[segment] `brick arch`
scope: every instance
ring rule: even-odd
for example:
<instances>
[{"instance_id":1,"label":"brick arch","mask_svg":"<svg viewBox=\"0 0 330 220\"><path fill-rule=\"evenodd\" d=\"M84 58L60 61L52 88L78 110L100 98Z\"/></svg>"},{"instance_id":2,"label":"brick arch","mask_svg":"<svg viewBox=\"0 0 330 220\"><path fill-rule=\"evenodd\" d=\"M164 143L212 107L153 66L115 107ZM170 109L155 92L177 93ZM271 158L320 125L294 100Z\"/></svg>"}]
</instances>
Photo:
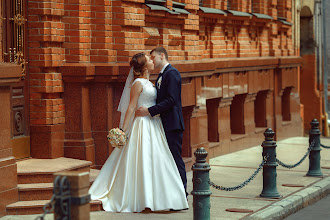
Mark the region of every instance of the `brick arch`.
<instances>
[{"instance_id":1,"label":"brick arch","mask_svg":"<svg viewBox=\"0 0 330 220\"><path fill-rule=\"evenodd\" d=\"M311 11L310 7L306 6L303 6L300 13L300 17L312 17L313 15L312 11Z\"/></svg>"}]
</instances>

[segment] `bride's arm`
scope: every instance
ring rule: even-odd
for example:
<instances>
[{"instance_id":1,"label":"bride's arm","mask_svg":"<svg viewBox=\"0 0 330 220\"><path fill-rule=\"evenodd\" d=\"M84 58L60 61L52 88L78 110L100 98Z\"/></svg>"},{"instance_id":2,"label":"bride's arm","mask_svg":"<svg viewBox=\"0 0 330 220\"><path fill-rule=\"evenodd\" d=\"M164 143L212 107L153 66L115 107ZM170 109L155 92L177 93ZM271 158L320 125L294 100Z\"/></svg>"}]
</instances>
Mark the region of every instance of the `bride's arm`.
<instances>
[{"instance_id":1,"label":"bride's arm","mask_svg":"<svg viewBox=\"0 0 330 220\"><path fill-rule=\"evenodd\" d=\"M126 132L129 122L131 118L132 117L137 104L138 98L143 89L141 82L137 81L139 82L134 83L131 89L130 94L130 100L125 116L122 129Z\"/></svg>"}]
</instances>

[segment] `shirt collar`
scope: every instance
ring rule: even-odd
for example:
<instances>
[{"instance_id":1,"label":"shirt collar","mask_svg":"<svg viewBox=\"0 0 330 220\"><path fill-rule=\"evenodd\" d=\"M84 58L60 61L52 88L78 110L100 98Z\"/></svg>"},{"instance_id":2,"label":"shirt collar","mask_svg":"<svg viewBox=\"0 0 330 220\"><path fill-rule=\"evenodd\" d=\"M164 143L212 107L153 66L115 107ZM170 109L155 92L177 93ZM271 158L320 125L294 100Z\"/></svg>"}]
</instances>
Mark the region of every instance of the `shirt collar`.
<instances>
[{"instance_id":1,"label":"shirt collar","mask_svg":"<svg viewBox=\"0 0 330 220\"><path fill-rule=\"evenodd\" d=\"M168 63L164 65L160 72L162 74L167 66L170 64Z\"/></svg>"}]
</instances>

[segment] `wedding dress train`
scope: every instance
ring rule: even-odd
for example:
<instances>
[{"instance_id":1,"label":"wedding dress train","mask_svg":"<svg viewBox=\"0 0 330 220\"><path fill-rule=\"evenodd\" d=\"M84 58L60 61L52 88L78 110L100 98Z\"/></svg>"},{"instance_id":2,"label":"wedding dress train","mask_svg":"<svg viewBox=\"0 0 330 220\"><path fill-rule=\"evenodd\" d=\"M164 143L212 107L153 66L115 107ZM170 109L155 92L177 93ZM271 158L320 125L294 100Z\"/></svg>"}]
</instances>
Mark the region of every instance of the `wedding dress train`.
<instances>
[{"instance_id":1,"label":"wedding dress train","mask_svg":"<svg viewBox=\"0 0 330 220\"><path fill-rule=\"evenodd\" d=\"M174 160L168 146L161 120L159 116L152 117L147 115L146 117L136 117L131 127L128 132L129 136L129 140L127 144L120 149L115 148L103 166L100 172L89 191L91 195L92 200L101 200L104 211L119 212L140 212L149 207L152 211L172 209L184 209L188 208L184 187ZM141 106L149 107L155 105L156 95L156 90L153 85L149 80L138 78L133 82L140 81L143 87L143 90L138 98L137 109Z\"/></svg>"}]
</instances>

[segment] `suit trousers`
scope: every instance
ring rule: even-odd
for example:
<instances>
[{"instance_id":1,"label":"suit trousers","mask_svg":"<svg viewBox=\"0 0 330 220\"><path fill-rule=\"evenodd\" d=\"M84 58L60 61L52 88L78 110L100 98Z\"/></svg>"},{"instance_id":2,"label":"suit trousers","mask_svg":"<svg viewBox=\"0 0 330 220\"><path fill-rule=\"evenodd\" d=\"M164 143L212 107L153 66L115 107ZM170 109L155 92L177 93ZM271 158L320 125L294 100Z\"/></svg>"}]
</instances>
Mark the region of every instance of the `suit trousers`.
<instances>
[{"instance_id":1,"label":"suit trousers","mask_svg":"<svg viewBox=\"0 0 330 220\"><path fill-rule=\"evenodd\" d=\"M180 175L186 192L187 184L187 179L186 175L185 164L183 160L181 155L182 151L182 143L183 131L179 130L175 130L166 132L165 133L169 147L176 164Z\"/></svg>"}]
</instances>

